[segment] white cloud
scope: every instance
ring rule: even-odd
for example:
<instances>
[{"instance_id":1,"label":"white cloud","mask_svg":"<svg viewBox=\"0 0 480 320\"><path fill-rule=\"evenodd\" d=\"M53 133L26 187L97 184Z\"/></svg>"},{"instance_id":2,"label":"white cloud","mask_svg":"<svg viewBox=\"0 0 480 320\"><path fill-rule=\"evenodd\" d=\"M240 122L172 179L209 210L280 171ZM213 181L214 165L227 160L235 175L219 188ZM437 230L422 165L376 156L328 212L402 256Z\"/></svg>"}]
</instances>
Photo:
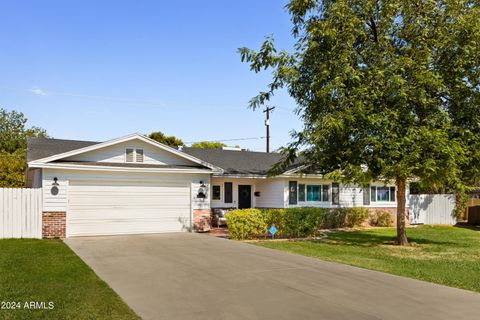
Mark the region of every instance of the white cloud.
<instances>
[{"instance_id":1,"label":"white cloud","mask_svg":"<svg viewBox=\"0 0 480 320\"><path fill-rule=\"evenodd\" d=\"M43 96L47 96L47 92L46 92L43 90L37 87L32 87L34 88L30 89L30 92L37 95Z\"/></svg>"}]
</instances>

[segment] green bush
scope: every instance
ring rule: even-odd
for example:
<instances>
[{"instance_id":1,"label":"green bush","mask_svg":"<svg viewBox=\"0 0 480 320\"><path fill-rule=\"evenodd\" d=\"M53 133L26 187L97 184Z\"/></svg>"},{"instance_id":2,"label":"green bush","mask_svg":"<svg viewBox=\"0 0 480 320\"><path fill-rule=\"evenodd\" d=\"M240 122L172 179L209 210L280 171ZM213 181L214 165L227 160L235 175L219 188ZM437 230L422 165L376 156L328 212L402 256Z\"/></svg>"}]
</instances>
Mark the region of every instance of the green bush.
<instances>
[{"instance_id":1,"label":"green bush","mask_svg":"<svg viewBox=\"0 0 480 320\"><path fill-rule=\"evenodd\" d=\"M326 212L326 209L322 208L290 208L286 210L284 220L284 224L282 227L283 232L282 236L290 238L309 237L315 236L318 234L318 230L322 228Z\"/></svg>"},{"instance_id":2,"label":"green bush","mask_svg":"<svg viewBox=\"0 0 480 320\"><path fill-rule=\"evenodd\" d=\"M360 226L364 223L366 222L370 215L370 211L369 208L365 208L360 207L356 208L345 208L344 210L346 211L345 218L345 227L351 227Z\"/></svg>"},{"instance_id":3,"label":"green bush","mask_svg":"<svg viewBox=\"0 0 480 320\"><path fill-rule=\"evenodd\" d=\"M345 223L346 215L346 211L342 208L338 208L340 209L331 209L326 213L323 225L323 228L328 229L334 229L344 227Z\"/></svg>"},{"instance_id":4,"label":"green bush","mask_svg":"<svg viewBox=\"0 0 480 320\"><path fill-rule=\"evenodd\" d=\"M300 208L277 209L252 209L234 210L227 213L226 217L230 235L234 239L238 240L249 239L257 239L268 234L268 230L271 226L275 226L278 230L275 237L282 238L297 238L317 236L320 229L327 229L358 226L365 222L369 216L369 209L365 208L345 208L333 209L306 207L298 207Z\"/></svg>"},{"instance_id":5,"label":"green bush","mask_svg":"<svg viewBox=\"0 0 480 320\"><path fill-rule=\"evenodd\" d=\"M370 220L369 222L371 226L383 227L387 227L392 226L393 222L392 216L391 216L390 212L389 212L385 210L377 210L371 215Z\"/></svg>"},{"instance_id":6,"label":"green bush","mask_svg":"<svg viewBox=\"0 0 480 320\"><path fill-rule=\"evenodd\" d=\"M227 221L227 224L231 238L236 240L251 239L257 238L263 234L265 234L267 229L267 225L265 224L265 220L261 210L257 209L241 209L228 212L225 216Z\"/></svg>"}]
</instances>

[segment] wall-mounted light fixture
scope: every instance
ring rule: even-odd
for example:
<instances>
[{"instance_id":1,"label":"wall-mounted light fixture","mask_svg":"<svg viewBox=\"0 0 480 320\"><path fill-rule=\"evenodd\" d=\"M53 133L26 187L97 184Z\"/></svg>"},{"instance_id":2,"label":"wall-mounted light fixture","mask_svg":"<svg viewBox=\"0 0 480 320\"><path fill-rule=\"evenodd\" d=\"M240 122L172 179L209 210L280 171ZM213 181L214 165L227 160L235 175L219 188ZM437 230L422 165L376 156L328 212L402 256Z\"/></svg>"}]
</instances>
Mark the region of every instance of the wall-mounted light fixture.
<instances>
[{"instance_id":1,"label":"wall-mounted light fixture","mask_svg":"<svg viewBox=\"0 0 480 320\"><path fill-rule=\"evenodd\" d=\"M55 177L53 179L54 182L52 183L51 194L55 196L58 195L59 191L58 185L59 187L58 179L59 178Z\"/></svg>"},{"instance_id":2,"label":"wall-mounted light fixture","mask_svg":"<svg viewBox=\"0 0 480 320\"><path fill-rule=\"evenodd\" d=\"M256 191L255 193L254 191L254 196L256 197L260 197L261 193L260 191Z\"/></svg>"},{"instance_id":3,"label":"wall-mounted light fixture","mask_svg":"<svg viewBox=\"0 0 480 320\"><path fill-rule=\"evenodd\" d=\"M206 198L206 185L202 182L204 181L200 181L200 186L198 190L197 197L198 198L202 198L202 199Z\"/></svg>"}]
</instances>

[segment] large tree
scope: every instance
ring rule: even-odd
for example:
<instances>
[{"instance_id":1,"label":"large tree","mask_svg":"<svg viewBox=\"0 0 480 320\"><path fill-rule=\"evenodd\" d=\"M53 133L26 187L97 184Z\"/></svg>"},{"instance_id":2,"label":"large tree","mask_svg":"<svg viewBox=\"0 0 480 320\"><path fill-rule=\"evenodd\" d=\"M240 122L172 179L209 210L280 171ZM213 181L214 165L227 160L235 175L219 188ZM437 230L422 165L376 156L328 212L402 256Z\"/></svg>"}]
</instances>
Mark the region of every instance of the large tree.
<instances>
[{"instance_id":1,"label":"large tree","mask_svg":"<svg viewBox=\"0 0 480 320\"><path fill-rule=\"evenodd\" d=\"M47 137L46 131L38 127L26 127L27 120L23 113L14 111L10 111L0 108L0 187L20 187L24 186L24 181L26 166L26 151L27 147L26 140L27 137Z\"/></svg>"},{"instance_id":2,"label":"large tree","mask_svg":"<svg viewBox=\"0 0 480 320\"><path fill-rule=\"evenodd\" d=\"M163 133L159 131L155 132L152 132L149 136L150 139L156 140L156 141L172 147L184 146L184 142L180 139L174 136L168 136Z\"/></svg>"},{"instance_id":3,"label":"large tree","mask_svg":"<svg viewBox=\"0 0 480 320\"><path fill-rule=\"evenodd\" d=\"M209 141L202 141L200 142L196 142L191 145L191 147L196 148L217 149L220 149L227 146L227 145L221 142Z\"/></svg>"},{"instance_id":4,"label":"large tree","mask_svg":"<svg viewBox=\"0 0 480 320\"><path fill-rule=\"evenodd\" d=\"M271 67L273 71L273 79L266 90L251 100L250 107L257 108L270 99L276 90L285 87L298 104L297 111L304 123L303 131L293 133L293 141L283 150L287 155L285 162L276 167L277 171L291 162L302 152L309 171L319 172L339 180L365 185L372 180L394 181L397 186L397 242L402 245L408 244L405 227L406 211L405 191L408 179L418 179L423 183L461 189L465 187L465 175L478 178L480 167L472 159L480 160L480 136L478 132L480 124L480 16L479 1L455 0L291 0L287 6L293 23L294 52L277 51L272 38L267 38L258 52L241 47L242 61L247 61L254 73Z\"/></svg>"}]
</instances>

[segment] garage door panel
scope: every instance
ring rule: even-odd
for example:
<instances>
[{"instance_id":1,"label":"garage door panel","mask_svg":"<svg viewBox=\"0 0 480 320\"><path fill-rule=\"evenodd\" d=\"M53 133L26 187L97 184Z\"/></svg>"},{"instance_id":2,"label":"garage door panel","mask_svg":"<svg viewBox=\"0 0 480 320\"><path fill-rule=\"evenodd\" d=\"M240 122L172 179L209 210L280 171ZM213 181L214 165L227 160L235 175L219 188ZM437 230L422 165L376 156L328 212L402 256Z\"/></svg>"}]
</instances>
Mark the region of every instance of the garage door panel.
<instances>
[{"instance_id":1,"label":"garage door panel","mask_svg":"<svg viewBox=\"0 0 480 320\"><path fill-rule=\"evenodd\" d=\"M139 182L111 181L71 181L68 192L69 206L67 217L67 236L129 234L184 231L190 228L190 186L176 184L168 185L164 182L143 184Z\"/></svg>"}]
</instances>

